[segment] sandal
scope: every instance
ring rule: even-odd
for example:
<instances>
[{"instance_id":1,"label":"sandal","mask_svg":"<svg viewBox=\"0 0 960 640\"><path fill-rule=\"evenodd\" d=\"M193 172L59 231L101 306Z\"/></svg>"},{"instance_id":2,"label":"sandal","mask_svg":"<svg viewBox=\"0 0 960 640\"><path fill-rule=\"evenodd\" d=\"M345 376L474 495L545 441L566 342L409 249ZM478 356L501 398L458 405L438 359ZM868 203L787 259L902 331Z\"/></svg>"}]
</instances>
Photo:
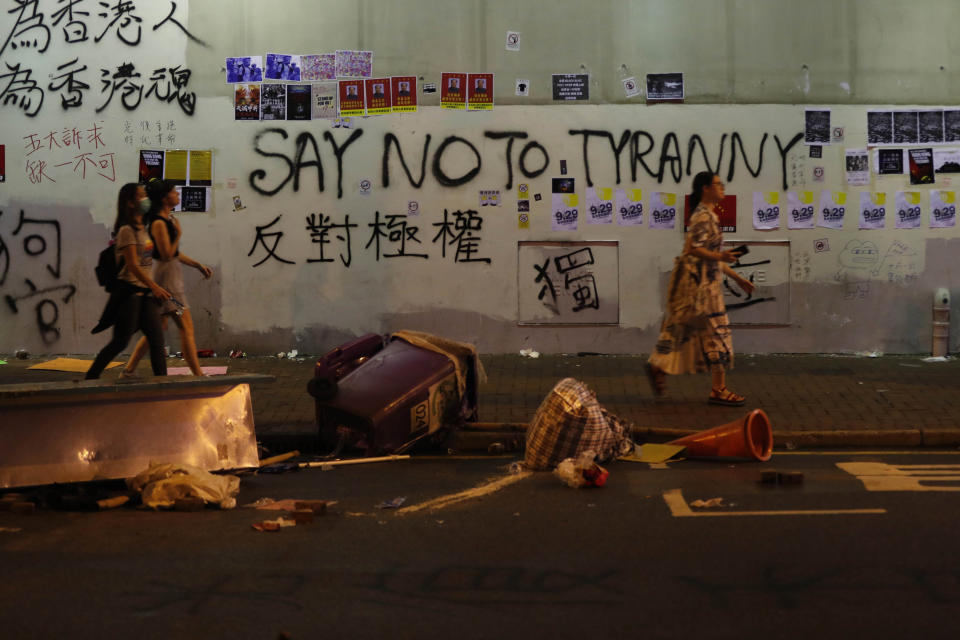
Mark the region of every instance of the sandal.
<instances>
[{"instance_id":1,"label":"sandal","mask_svg":"<svg viewBox=\"0 0 960 640\"><path fill-rule=\"evenodd\" d=\"M743 406L746 401L745 397L733 392L725 386L719 389L712 389L708 399L708 403L725 406Z\"/></svg>"},{"instance_id":2,"label":"sandal","mask_svg":"<svg viewBox=\"0 0 960 640\"><path fill-rule=\"evenodd\" d=\"M649 362L645 364L645 370L653 395L659 397L665 395L666 391L666 374L663 370L653 366Z\"/></svg>"}]
</instances>

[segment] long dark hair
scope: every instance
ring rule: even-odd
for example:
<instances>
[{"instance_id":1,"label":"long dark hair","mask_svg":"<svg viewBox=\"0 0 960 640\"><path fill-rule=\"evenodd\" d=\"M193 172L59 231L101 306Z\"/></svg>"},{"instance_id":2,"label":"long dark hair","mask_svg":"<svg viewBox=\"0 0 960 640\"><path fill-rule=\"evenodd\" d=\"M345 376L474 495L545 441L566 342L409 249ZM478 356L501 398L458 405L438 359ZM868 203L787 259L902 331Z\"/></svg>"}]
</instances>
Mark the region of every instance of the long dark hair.
<instances>
[{"instance_id":1,"label":"long dark hair","mask_svg":"<svg viewBox=\"0 0 960 640\"><path fill-rule=\"evenodd\" d=\"M715 176L718 175L708 171L698 172L694 178L691 192L689 197L690 211L692 215L701 201L703 193L703 189L711 185Z\"/></svg>"},{"instance_id":2,"label":"long dark hair","mask_svg":"<svg viewBox=\"0 0 960 640\"><path fill-rule=\"evenodd\" d=\"M147 216L149 223L153 221L160 210L164 208L163 200L171 191L175 190L176 186L171 180L152 179L146 186L147 194L151 201L151 205Z\"/></svg>"},{"instance_id":3,"label":"long dark hair","mask_svg":"<svg viewBox=\"0 0 960 640\"><path fill-rule=\"evenodd\" d=\"M135 217L138 209L137 190L141 185L137 183L127 183L120 188L117 201L117 213L113 233L116 234L122 226L127 225L134 227L136 226Z\"/></svg>"}]
</instances>

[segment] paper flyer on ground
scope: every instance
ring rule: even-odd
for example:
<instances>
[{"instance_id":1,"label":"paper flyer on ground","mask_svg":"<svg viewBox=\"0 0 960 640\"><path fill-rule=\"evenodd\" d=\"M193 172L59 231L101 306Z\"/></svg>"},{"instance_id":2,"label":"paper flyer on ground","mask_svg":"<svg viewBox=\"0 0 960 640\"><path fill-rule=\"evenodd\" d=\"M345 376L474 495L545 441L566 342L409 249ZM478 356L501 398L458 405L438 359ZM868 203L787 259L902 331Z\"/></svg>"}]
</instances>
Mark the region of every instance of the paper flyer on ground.
<instances>
[{"instance_id":1,"label":"paper flyer on ground","mask_svg":"<svg viewBox=\"0 0 960 640\"><path fill-rule=\"evenodd\" d=\"M139 182L145 184L154 179L163 179L164 155L164 150L140 150L139 155Z\"/></svg>"},{"instance_id":2,"label":"paper flyer on ground","mask_svg":"<svg viewBox=\"0 0 960 640\"><path fill-rule=\"evenodd\" d=\"M786 205L788 225L788 229L814 229L816 204L813 191L789 191L786 195Z\"/></svg>"},{"instance_id":3,"label":"paper flyer on ground","mask_svg":"<svg viewBox=\"0 0 960 640\"><path fill-rule=\"evenodd\" d=\"M266 60L266 67L264 78L268 80L280 80L294 82L299 82L301 79L300 56L292 54L267 53Z\"/></svg>"},{"instance_id":4,"label":"paper flyer on ground","mask_svg":"<svg viewBox=\"0 0 960 640\"><path fill-rule=\"evenodd\" d=\"M869 152L865 149L847 149L845 152L845 164L846 184L853 186L862 186L869 185L870 181L869 160Z\"/></svg>"},{"instance_id":5,"label":"paper flyer on ground","mask_svg":"<svg viewBox=\"0 0 960 640\"><path fill-rule=\"evenodd\" d=\"M954 227L956 221L957 199L956 192L951 190L941 190L935 189L930 191L930 228L943 228Z\"/></svg>"},{"instance_id":6,"label":"paper flyer on ground","mask_svg":"<svg viewBox=\"0 0 960 640\"><path fill-rule=\"evenodd\" d=\"M190 150L188 158L189 166L189 182L190 186L212 186L212 151L208 150Z\"/></svg>"},{"instance_id":7,"label":"paper flyer on ground","mask_svg":"<svg viewBox=\"0 0 960 640\"><path fill-rule=\"evenodd\" d=\"M615 209L617 213L617 221L619 226L642 226L644 209L642 189L636 188L624 190L618 188L615 193Z\"/></svg>"},{"instance_id":8,"label":"paper flyer on ground","mask_svg":"<svg viewBox=\"0 0 960 640\"><path fill-rule=\"evenodd\" d=\"M885 192L874 192L864 191L860 193L860 202L859 229L883 229L885 225L887 204L886 203L887 197Z\"/></svg>"},{"instance_id":9,"label":"paper flyer on ground","mask_svg":"<svg viewBox=\"0 0 960 640\"><path fill-rule=\"evenodd\" d=\"M368 78L373 76L373 51L351 50L335 50L335 72L337 78Z\"/></svg>"},{"instance_id":10,"label":"paper flyer on ground","mask_svg":"<svg viewBox=\"0 0 960 640\"><path fill-rule=\"evenodd\" d=\"M895 228L900 229L905 229L920 228L921 224L922 210L922 194L918 191L896 191L895 196Z\"/></svg>"},{"instance_id":11,"label":"paper flyer on ground","mask_svg":"<svg viewBox=\"0 0 960 640\"><path fill-rule=\"evenodd\" d=\"M301 56L301 79L304 81L316 82L314 81L328 81L336 79L335 58L335 54L331 53L327 54L321 54L305 55Z\"/></svg>"},{"instance_id":12,"label":"paper flyer on ground","mask_svg":"<svg viewBox=\"0 0 960 640\"><path fill-rule=\"evenodd\" d=\"M823 190L821 194L818 210L817 225L819 227L834 229L843 229L848 200L846 192L832 191Z\"/></svg>"},{"instance_id":13,"label":"paper flyer on ground","mask_svg":"<svg viewBox=\"0 0 960 640\"><path fill-rule=\"evenodd\" d=\"M585 197L583 206L584 214L584 218L587 224L611 224L613 220L614 198L613 188L588 187L585 193Z\"/></svg>"},{"instance_id":14,"label":"paper flyer on ground","mask_svg":"<svg viewBox=\"0 0 960 640\"><path fill-rule=\"evenodd\" d=\"M392 90L392 113L410 113L417 112L418 106L417 76L395 76L390 78Z\"/></svg>"},{"instance_id":15,"label":"paper flyer on ground","mask_svg":"<svg viewBox=\"0 0 960 640\"><path fill-rule=\"evenodd\" d=\"M369 78L364 81L364 86L366 105L366 111L367 115L382 115L391 113L392 107L392 99L390 78L386 77L382 78Z\"/></svg>"},{"instance_id":16,"label":"paper flyer on ground","mask_svg":"<svg viewBox=\"0 0 960 640\"><path fill-rule=\"evenodd\" d=\"M188 150L166 150L164 160L164 179L172 182L176 185L187 185Z\"/></svg>"},{"instance_id":17,"label":"paper flyer on ground","mask_svg":"<svg viewBox=\"0 0 960 640\"><path fill-rule=\"evenodd\" d=\"M336 118L338 114L337 105L337 82L320 82L311 84L311 119L331 119Z\"/></svg>"},{"instance_id":18,"label":"paper flyer on ground","mask_svg":"<svg viewBox=\"0 0 960 640\"><path fill-rule=\"evenodd\" d=\"M441 108L461 110L466 108L467 93L465 88L467 81L467 73L442 72L441 77Z\"/></svg>"},{"instance_id":19,"label":"paper flyer on ground","mask_svg":"<svg viewBox=\"0 0 960 640\"><path fill-rule=\"evenodd\" d=\"M242 57L228 57L225 64L226 72L226 82L229 84L244 83L257 83L262 82L264 70L263 60L262 56L246 56Z\"/></svg>"},{"instance_id":20,"label":"paper flyer on ground","mask_svg":"<svg viewBox=\"0 0 960 640\"><path fill-rule=\"evenodd\" d=\"M753 229L764 230L778 229L780 224L780 196L779 192L753 192Z\"/></svg>"},{"instance_id":21,"label":"paper flyer on ground","mask_svg":"<svg viewBox=\"0 0 960 640\"><path fill-rule=\"evenodd\" d=\"M679 199L676 193L654 191L650 197L650 218L649 227L652 229L675 229Z\"/></svg>"},{"instance_id":22,"label":"paper flyer on ground","mask_svg":"<svg viewBox=\"0 0 960 640\"><path fill-rule=\"evenodd\" d=\"M234 112L235 120L260 120L260 100L261 84L236 84L234 87Z\"/></svg>"},{"instance_id":23,"label":"paper flyer on ground","mask_svg":"<svg viewBox=\"0 0 960 640\"><path fill-rule=\"evenodd\" d=\"M339 115L342 117L348 117L361 116L365 115L365 103L364 80L342 80L338 82L338 101Z\"/></svg>"},{"instance_id":24,"label":"paper flyer on ground","mask_svg":"<svg viewBox=\"0 0 960 640\"><path fill-rule=\"evenodd\" d=\"M494 106L494 74L490 73L470 73L467 79L468 94L467 105L467 110L492 110Z\"/></svg>"}]
</instances>

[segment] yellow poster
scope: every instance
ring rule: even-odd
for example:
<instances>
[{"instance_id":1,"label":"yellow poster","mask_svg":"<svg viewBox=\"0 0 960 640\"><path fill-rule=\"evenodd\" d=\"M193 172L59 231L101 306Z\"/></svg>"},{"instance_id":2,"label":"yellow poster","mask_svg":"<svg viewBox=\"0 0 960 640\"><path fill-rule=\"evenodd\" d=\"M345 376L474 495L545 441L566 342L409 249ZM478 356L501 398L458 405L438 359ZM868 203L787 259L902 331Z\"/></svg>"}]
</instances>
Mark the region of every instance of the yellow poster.
<instances>
[{"instance_id":1,"label":"yellow poster","mask_svg":"<svg viewBox=\"0 0 960 640\"><path fill-rule=\"evenodd\" d=\"M164 179L172 182L177 185L187 185L187 168L188 154L187 150L167 150L165 154L164 173Z\"/></svg>"},{"instance_id":2,"label":"yellow poster","mask_svg":"<svg viewBox=\"0 0 960 640\"><path fill-rule=\"evenodd\" d=\"M212 186L212 151L208 150L191 150L189 153L189 184L192 186Z\"/></svg>"}]
</instances>

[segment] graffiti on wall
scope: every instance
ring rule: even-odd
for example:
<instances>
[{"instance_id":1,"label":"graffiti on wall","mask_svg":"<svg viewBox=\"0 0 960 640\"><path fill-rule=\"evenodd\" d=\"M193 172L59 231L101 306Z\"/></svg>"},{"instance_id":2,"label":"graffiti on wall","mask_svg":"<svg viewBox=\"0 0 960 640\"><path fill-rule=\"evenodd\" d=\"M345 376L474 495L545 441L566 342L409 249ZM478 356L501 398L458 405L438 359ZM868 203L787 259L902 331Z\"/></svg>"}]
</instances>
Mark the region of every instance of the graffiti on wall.
<instances>
[{"instance_id":1,"label":"graffiti on wall","mask_svg":"<svg viewBox=\"0 0 960 640\"><path fill-rule=\"evenodd\" d=\"M29 117L37 116L43 107L48 93L55 95L63 111L80 107L93 86L99 85L101 99L95 112L101 112L116 99L128 111L136 110L145 100L155 100L161 103L176 103L185 114L193 116L196 106L196 94L187 90L192 71L182 66L154 65L138 69L133 62L122 60L114 66L92 68L77 55L67 54L54 63L56 70L49 74L49 82L45 87L37 80L36 66L44 57L52 41L61 37L66 51L84 43L95 46L106 38L113 38L131 48L141 44L146 29L149 35L161 30L164 38L173 28L204 48L209 45L188 31L178 17L177 3L170 0L169 9L156 2L138 4L131 0L45 0L9 0L6 11L0 12L12 17L13 21L0 48L0 107L16 107ZM151 26L143 19L141 9L156 15L158 19Z\"/></svg>"},{"instance_id":2,"label":"graffiti on wall","mask_svg":"<svg viewBox=\"0 0 960 640\"><path fill-rule=\"evenodd\" d=\"M619 244L613 241L581 242L521 241L518 245L518 300L520 324L617 324L619 320L619 255Z\"/></svg>"},{"instance_id":3,"label":"graffiti on wall","mask_svg":"<svg viewBox=\"0 0 960 640\"><path fill-rule=\"evenodd\" d=\"M4 211L0 211L0 288L3 292L7 312L32 319L44 343L49 345L60 340L60 306L69 304L76 291L76 286L62 278L62 245L61 228L59 220L29 217L22 208L18 213L15 226L6 238L3 232Z\"/></svg>"},{"instance_id":4,"label":"graffiti on wall","mask_svg":"<svg viewBox=\"0 0 960 640\"><path fill-rule=\"evenodd\" d=\"M738 166L743 165L752 177L759 177L764 167L765 149L770 133L762 133L755 159L749 160L741 135L737 132L722 135L715 153L711 158L699 134L688 136L684 155L676 132L667 133L659 143L650 132L625 130L617 138L612 131L594 130L569 130L569 136L582 136L583 160L587 186L593 186L597 171L591 170L589 142L593 137L607 140L616 171L609 179L621 184L625 173L621 171L621 159L626 148L631 182L637 182L641 170L661 184L666 178L680 184L695 171L706 170L724 175L727 181L734 180ZM393 133L385 133L381 156L381 184L388 189L393 181L390 168L398 161L411 188L418 189L424 186L429 158L429 173L438 185L452 188L468 184L480 174L484 158L473 140L452 134L441 141L430 156L432 137L429 133L424 135L418 162ZM258 194L272 197L289 186L295 193L301 189L301 173L314 176L317 192L325 192L325 174L322 147L312 133L305 131L293 137L282 127L260 129L253 137L253 151L262 158L270 159L269 165L256 168L249 174L249 184ZM513 187L515 166L524 179L532 179L546 172L550 165L550 152L540 141L528 139L528 133L523 131L488 131L483 134L486 139L504 142L503 176L506 190ZM348 152L363 135L363 128L354 130L345 140L339 141L329 130L321 136L331 149L337 173L337 198L343 198L342 181ZM788 189L787 154L804 137L799 133L784 144L777 135L773 136L779 154L782 189ZM444 168L444 160L448 155L469 168L458 175L450 175Z\"/></svg>"}]
</instances>

